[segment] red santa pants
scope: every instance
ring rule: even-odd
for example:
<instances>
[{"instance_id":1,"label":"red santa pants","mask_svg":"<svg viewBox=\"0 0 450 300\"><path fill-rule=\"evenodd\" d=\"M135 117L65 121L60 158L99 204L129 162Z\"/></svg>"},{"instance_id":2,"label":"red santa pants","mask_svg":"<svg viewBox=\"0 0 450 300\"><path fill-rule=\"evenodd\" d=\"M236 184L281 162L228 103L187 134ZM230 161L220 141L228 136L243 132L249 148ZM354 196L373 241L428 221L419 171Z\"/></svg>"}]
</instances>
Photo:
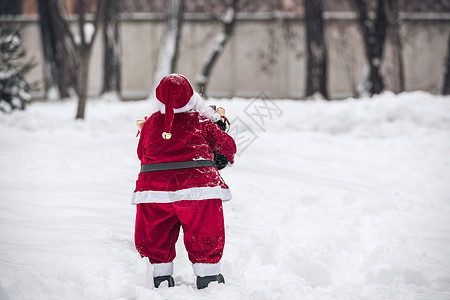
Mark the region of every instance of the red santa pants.
<instances>
[{"instance_id":1,"label":"red santa pants","mask_svg":"<svg viewBox=\"0 0 450 300\"><path fill-rule=\"evenodd\" d=\"M197 263L214 264L219 262L222 256L225 242L224 220L222 202L220 199L211 199L207 200L187 200L170 203L143 203L137 205L137 209L135 229L135 243L137 251L144 257L148 257L151 263L155 264L172 262L176 256L175 245L179 235L180 225L183 229L184 235L184 244L189 255L189 259L193 264Z\"/></svg>"}]
</instances>

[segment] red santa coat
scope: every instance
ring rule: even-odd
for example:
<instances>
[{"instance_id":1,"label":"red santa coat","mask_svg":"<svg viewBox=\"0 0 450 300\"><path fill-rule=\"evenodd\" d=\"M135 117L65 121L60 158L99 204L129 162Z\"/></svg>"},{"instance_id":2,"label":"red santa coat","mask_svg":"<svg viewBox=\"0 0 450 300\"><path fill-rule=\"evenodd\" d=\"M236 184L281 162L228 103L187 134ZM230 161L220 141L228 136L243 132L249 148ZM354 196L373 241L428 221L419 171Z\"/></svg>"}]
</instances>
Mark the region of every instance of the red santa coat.
<instances>
[{"instance_id":1,"label":"red santa coat","mask_svg":"<svg viewBox=\"0 0 450 300\"><path fill-rule=\"evenodd\" d=\"M141 164L146 164L190 161L204 159L214 160L213 151L223 154L232 165L236 151L236 145L232 137L223 131L215 124L195 111L190 110L186 112L175 113L173 123L171 139L162 139L161 134L164 130L164 124L165 116L159 112L154 113L145 123L142 129L137 152ZM132 196L132 204L147 203L168 203L183 200L194 200L219 199L226 201L232 198L230 190L215 167L200 167L185 169L147 172L139 174L136 184L136 188Z\"/></svg>"}]
</instances>

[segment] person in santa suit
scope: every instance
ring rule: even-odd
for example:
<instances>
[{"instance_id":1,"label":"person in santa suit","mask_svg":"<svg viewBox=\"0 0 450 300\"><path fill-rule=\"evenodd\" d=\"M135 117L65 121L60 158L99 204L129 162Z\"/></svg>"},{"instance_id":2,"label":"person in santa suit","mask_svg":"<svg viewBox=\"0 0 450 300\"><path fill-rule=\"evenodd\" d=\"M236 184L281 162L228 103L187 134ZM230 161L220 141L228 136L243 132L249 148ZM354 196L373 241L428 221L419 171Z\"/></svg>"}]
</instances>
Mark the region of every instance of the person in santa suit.
<instances>
[{"instance_id":1,"label":"person in santa suit","mask_svg":"<svg viewBox=\"0 0 450 300\"><path fill-rule=\"evenodd\" d=\"M207 117L197 110L199 99L188 80L181 74L169 74L162 79L156 89L157 104L160 110L148 117L142 127L137 152L138 157L141 162L141 168L132 197L132 203L137 205L135 229L135 246L142 257L147 257L154 268L153 276L154 286L158 287L163 282L167 281L169 286L174 286L173 271L173 261L176 255L175 246L181 226L184 234L184 243L197 278L196 282L198 290L207 287L210 282L224 283L224 279L220 271L220 260L222 256L225 242L224 220L222 202L230 200L232 196L229 188L224 181L214 163L214 152L224 155L230 164L234 164L234 156L237 149L233 138L223 131Z\"/></svg>"}]
</instances>

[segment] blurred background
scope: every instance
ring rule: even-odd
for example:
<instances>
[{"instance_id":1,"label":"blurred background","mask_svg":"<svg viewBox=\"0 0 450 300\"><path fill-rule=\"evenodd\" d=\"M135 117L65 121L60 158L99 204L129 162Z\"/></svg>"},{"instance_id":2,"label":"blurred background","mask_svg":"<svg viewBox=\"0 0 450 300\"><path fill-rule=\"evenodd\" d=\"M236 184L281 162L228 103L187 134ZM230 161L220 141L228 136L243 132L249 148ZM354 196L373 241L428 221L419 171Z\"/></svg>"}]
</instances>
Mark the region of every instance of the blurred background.
<instances>
[{"instance_id":1,"label":"blurred background","mask_svg":"<svg viewBox=\"0 0 450 300\"><path fill-rule=\"evenodd\" d=\"M450 54L450 0L108 0L0 0L0 300L31 299L136 299L315 299L450 299ZM152 269L135 249L133 241L135 207L128 204L141 163L136 156L137 132L135 120L151 113L152 92L162 76L174 72L185 74L195 88L212 104L226 108L231 124L229 133L238 145L237 165L221 173L233 191L234 200L226 205L227 243L222 265L227 284L214 287L204 293L196 290L194 277L182 242L177 243L176 288L156 290L149 283Z\"/></svg>"},{"instance_id":2,"label":"blurred background","mask_svg":"<svg viewBox=\"0 0 450 300\"><path fill-rule=\"evenodd\" d=\"M26 51L25 59L32 60L36 66L26 74L26 80L38 83L31 95L35 98L62 98L74 93L79 95L83 86L87 84L87 96L94 96L113 92L121 99L146 99L156 83L165 73L176 72L185 74L204 96L221 97L255 97L262 91L271 97L296 99L315 98L337 99L371 95L387 89L396 92L422 90L435 94L448 93L449 88L445 89L446 65L449 50L450 16L450 0L342 0L307 1L303 0L229 0L225 1L185 0L125 0L121 1L87 0L0 0L0 26L20 26L23 46ZM80 27L85 29L85 37L79 37ZM79 76L89 76L85 84ZM83 71L83 64L87 65L87 71Z\"/></svg>"}]
</instances>

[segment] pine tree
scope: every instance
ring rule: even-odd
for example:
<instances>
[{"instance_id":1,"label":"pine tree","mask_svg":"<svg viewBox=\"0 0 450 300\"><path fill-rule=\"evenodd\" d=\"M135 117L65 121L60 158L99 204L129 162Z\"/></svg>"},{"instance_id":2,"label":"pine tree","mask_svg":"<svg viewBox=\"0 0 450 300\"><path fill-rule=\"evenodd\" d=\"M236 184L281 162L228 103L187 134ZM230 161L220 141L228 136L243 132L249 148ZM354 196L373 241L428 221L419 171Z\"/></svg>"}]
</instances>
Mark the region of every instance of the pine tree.
<instances>
[{"instance_id":1,"label":"pine tree","mask_svg":"<svg viewBox=\"0 0 450 300\"><path fill-rule=\"evenodd\" d=\"M0 110L4 112L10 112L15 109L25 109L26 103L28 103L31 97L29 93L34 87L35 85L27 82L25 78L26 74L36 65L32 61L22 62L26 54L22 44L21 30L17 27L9 26L2 26L0 29Z\"/></svg>"}]
</instances>

